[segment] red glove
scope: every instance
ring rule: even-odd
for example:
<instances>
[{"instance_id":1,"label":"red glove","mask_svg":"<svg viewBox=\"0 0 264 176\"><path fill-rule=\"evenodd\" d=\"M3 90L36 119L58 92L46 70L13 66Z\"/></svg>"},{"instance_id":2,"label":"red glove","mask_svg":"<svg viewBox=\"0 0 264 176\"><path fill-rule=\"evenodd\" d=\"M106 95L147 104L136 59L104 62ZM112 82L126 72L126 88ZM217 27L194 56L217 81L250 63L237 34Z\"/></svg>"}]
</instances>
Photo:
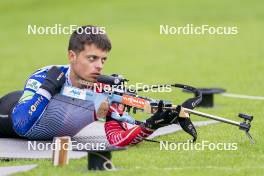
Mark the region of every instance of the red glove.
<instances>
[{"instance_id":1,"label":"red glove","mask_svg":"<svg viewBox=\"0 0 264 176\"><path fill-rule=\"evenodd\" d=\"M127 124L124 122L119 122L115 120L110 120L112 121L107 121L105 124L105 130L107 138L110 144L115 146L119 146L121 147L133 144L136 144L140 142L147 137L153 133L153 131L151 131L140 126L135 126L129 129L127 128Z\"/></svg>"}]
</instances>

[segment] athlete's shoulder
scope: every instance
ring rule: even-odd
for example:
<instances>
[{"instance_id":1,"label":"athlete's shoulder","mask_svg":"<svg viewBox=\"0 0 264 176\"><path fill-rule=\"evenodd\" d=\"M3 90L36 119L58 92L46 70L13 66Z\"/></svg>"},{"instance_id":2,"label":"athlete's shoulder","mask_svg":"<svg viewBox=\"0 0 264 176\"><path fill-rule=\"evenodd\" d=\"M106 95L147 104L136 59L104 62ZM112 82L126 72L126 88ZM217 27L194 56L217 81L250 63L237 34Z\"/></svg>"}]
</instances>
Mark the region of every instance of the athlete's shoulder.
<instances>
[{"instance_id":1,"label":"athlete's shoulder","mask_svg":"<svg viewBox=\"0 0 264 176\"><path fill-rule=\"evenodd\" d=\"M51 66L47 66L40 69L33 73L30 77L34 77L36 78L40 77L41 78L45 78L48 71L48 70L54 66L58 67L61 71L66 72L67 72L68 68L69 70L69 65L49 65Z\"/></svg>"},{"instance_id":2,"label":"athlete's shoulder","mask_svg":"<svg viewBox=\"0 0 264 176\"><path fill-rule=\"evenodd\" d=\"M48 71L51 67L56 66L62 71L65 73L68 71L69 67L69 65L51 65L49 66L44 67L40 69L39 69L29 76L29 77L26 82L26 84L24 88L24 90L31 90L36 91L40 86L43 82L46 77Z\"/></svg>"}]
</instances>

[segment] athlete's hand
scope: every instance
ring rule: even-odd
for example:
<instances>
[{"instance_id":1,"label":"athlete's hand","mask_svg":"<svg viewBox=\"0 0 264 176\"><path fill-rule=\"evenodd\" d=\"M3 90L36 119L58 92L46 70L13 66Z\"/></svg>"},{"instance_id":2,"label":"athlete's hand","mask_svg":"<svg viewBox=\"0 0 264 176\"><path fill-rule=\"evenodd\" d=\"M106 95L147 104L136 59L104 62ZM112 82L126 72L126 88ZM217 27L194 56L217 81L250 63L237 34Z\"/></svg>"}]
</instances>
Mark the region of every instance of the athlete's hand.
<instances>
[{"instance_id":1,"label":"athlete's hand","mask_svg":"<svg viewBox=\"0 0 264 176\"><path fill-rule=\"evenodd\" d=\"M145 127L152 129L154 129L154 130L159 128L170 124L174 124L177 123L177 119L179 114L179 112L175 111L174 113L172 110L168 110L164 111L163 108L164 105L162 101L160 101L158 105L158 109L156 113L148 119L146 120Z\"/></svg>"},{"instance_id":2,"label":"athlete's hand","mask_svg":"<svg viewBox=\"0 0 264 176\"><path fill-rule=\"evenodd\" d=\"M53 96L60 91L60 90L62 86L65 82L66 79L64 74L63 72L59 70L59 68L55 66L53 66L48 72L46 77L44 81L40 87L41 88L46 90Z\"/></svg>"}]
</instances>

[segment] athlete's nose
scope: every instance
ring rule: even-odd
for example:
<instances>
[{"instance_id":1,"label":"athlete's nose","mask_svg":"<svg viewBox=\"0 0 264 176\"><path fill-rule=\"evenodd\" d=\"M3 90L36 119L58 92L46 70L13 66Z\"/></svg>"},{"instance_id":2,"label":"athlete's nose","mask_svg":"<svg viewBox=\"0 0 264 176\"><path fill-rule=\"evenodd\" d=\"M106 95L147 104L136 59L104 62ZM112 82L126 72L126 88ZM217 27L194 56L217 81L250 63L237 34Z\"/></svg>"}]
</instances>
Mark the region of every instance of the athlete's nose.
<instances>
[{"instance_id":1,"label":"athlete's nose","mask_svg":"<svg viewBox=\"0 0 264 176\"><path fill-rule=\"evenodd\" d=\"M99 59L95 62L95 66L98 71L101 71L103 67L103 63L102 63L101 59Z\"/></svg>"}]
</instances>

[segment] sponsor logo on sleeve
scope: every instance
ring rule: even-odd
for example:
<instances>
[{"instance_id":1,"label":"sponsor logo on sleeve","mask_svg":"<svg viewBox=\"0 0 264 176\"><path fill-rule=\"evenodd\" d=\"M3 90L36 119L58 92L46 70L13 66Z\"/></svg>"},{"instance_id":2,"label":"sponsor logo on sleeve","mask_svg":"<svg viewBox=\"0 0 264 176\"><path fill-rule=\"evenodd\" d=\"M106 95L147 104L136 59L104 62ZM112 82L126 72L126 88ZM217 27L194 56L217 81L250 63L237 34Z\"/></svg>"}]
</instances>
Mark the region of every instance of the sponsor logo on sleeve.
<instances>
[{"instance_id":1,"label":"sponsor logo on sleeve","mask_svg":"<svg viewBox=\"0 0 264 176\"><path fill-rule=\"evenodd\" d=\"M38 81L33 79L29 79L27 83L25 88L32 89L32 90L37 91L41 85L42 84Z\"/></svg>"},{"instance_id":2,"label":"sponsor logo on sleeve","mask_svg":"<svg viewBox=\"0 0 264 176\"><path fill-rule=\"evenodd\" d=\"M30 116L34 115L33 114L33 112L35 112L40 104L44 99L41 95L32 106L31 104L31 106L29 112Z\"/></svg>"}]
</instances>

